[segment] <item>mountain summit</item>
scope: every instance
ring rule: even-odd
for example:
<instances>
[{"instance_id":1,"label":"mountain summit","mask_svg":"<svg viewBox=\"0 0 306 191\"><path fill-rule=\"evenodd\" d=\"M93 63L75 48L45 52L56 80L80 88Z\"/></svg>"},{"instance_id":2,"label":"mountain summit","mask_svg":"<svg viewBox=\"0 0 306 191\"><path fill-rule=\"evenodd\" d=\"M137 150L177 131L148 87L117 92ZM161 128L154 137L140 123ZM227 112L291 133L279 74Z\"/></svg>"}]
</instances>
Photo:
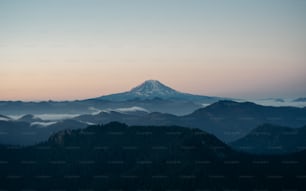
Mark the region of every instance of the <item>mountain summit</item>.
<instances>
[{"instance_id":1,"label":"mountain summit","mask_svg":"<svg viewBox=\"0 0 306 191\"><path fill-rule=\"evenodd\" d=\"M148 100L159 99L170 100L168 99L175 100L195 101L199 101L203 103L210 103L217 100L217 99L218 98L205 96L188 94L189 93L183 93L173 89L165 85L157 80L146 80L141 84L133 88L129 91L121 93L114 94L102 96L95 99L107 100L112 101L117 101L138 100Z\"/></svg>"},{"instance_id":2,"label":"mountain summit","mask_svg":"<svg viewBox=\"0 0 306 191\"><path fill-rule=\"evenodd\" d=\"M130 93L134 93L136 95L147 97L151 97L168 96L172 96L178 94L179 92L163 84L157 80L148 80L137 86L134 88L130 89Z\"/></svg>"}]
</instances>

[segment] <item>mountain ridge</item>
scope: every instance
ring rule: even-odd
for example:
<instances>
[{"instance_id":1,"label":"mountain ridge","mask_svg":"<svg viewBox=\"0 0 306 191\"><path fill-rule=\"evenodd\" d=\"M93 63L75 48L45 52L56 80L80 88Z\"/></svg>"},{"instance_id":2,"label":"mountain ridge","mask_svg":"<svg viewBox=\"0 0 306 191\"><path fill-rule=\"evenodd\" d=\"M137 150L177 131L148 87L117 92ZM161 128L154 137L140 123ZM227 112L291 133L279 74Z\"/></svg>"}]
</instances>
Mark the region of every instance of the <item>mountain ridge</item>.
<instances>
[{"instance_id":1,"label":"mountain ridge","mask_svg":"<svg viewBox=\"0 0 306 191\"><path fill-rule=\"evenodd\" d=\"M229 144L235 149L250 153L257 154L283 154L296 152L301 151L306 149L306 126L298 128L293 128L289 127L270 124L263 124L254 129L249 133L245 136Z\"/></svg>"}]
</instances>

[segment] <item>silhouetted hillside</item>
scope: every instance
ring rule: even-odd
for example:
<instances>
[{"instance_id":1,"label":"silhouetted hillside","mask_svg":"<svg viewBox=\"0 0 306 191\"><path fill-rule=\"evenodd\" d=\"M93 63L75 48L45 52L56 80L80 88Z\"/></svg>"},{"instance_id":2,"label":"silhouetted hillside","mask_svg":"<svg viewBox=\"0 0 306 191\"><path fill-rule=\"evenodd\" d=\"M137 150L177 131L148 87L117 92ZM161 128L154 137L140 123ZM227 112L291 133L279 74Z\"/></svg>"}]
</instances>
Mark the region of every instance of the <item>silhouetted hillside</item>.
<instances>
[{"instance_id":1,"label":"silhouetted hillside","mask_svg":"<svg viewBox=\"0 0 306 191\"><path fill-rule=\"evenodd\" d=\"M52 136L47 142L27 148L0 147L0 189L19 190L23 189L38 190L189 190L252 190L256 189L265 190L303 189L306 185L304 178L306 153L277 157L265 157L246 155L232 150L212 135L196 129L192 129L175 126L129 126L119 123L111 123L106 125L96 126L91 126L85 129L75 130L64 130Z\"/></svg>"}]
</instances>

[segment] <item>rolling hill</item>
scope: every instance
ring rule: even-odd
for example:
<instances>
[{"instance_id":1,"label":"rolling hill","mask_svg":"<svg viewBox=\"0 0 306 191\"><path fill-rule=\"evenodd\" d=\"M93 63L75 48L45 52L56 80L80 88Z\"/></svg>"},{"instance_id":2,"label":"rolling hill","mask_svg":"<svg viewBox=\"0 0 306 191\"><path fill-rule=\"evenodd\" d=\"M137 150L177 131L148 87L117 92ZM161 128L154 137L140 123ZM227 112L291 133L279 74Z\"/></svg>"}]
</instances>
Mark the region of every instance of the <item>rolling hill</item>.
<instances>
[{"instance_id":1,"label":"rolling hill","mask_svg":"<svg viewBox=\"0 0 306 191\"><path fill-rule=\"evenodd\" d=\"M260 154L283 154L296 152L301 151L306 149L306 126L299 128L293 128L268 124L264 124L254 129L244 137L230 144L235 149L251 153Z\"/></svg>"}]
</instances>

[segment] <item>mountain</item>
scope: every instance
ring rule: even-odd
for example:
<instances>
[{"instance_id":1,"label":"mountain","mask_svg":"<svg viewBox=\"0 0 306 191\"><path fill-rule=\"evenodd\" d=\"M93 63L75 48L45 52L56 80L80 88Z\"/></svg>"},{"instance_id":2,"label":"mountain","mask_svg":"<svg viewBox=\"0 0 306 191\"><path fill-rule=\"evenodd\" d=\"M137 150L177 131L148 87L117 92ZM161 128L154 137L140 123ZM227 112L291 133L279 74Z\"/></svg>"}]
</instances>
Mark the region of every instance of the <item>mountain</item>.
<instances>
[{"instance_id":1,"label":"mountain","mask_svg":"<svg viewBox=\"0 0 306 191\"><path fill-rule=\"evenodd\" d=\"M127 191L134 190L179 190L183 191L200 190L303 190L306 185L304 178L306 159L306 152L290 155L275 157L246 155L233 150L212 135L200 130L174 126L128 126L117 122L104 125L92 126L79 130L65 130L55 134L46 142L29 147L21 148L0 146L0 190L22 190L26 188L32 190L123 190Z\"/></svg>"},{"instance_id":2,"label":"mountain","mask_svg":"<svg viewBox=\"0 0 306 191\"><path fill-rule=\"evenodd\" d=\"M287 126L295 128L303 126L306 124L306 108L286 107L279 107L265 106L259 105L249 102L242 102L242 103L231 101L219 101L204 108L198 109L193 113L189 115L182 117L182 121L185 121L184 125L192 125L192 127L200 128L211 133L215 135L222 140L226 142L230 142L238 139L244 136L248 133L253 129L262 124L267 123L284 126Z\"/></svg>"},{"instance_id":3,"label":"mountain","mask_svg":"<svg viewBox=\"0 0 306 191\"><path fill-rule=\"evenodd\" d=\"M197 146L196 151L198 152L201 150L214 159L221 159L229 157L232 155L232 150L225 144L215 137L215 136L197 129L193 129L176 126L129 126L123 123L116 122L112 122L104 125L97 125L89 126L85 129L67 130L61 131L51 136L46 143L41 144L46 145L60 147L62 148L70 146L81 146L89 148L92 148L100 146L106 146L110 148L116 148L133 147L137 146L139 148L136 148L140 154L146 153L153 156L156 154L149 151L154 147L165 147L179 152L179 149L183 149L182 147L186 147ZM214 148L218 146L219 150L218 154Z\"/></svg>"},{"instance_id":4,"label":"mountain","mask_svg":"<svg viewBox=\"0 0 306 191\"><path fill-rule=\"evenodd\" d=\"M148 80L133 88L129 91L121 93L108 95L99 97L98 99L106 100L111 101L118 101L139 100L151 100L156 98L163 99L167 99L182 100L200 102L207 103L211 103L217 100L218 100L218 98L198 95L194 95L180 92L169 87L156 80Z\"/></svg>"},{"instance_id":5,"label":"mountain","mask_svg":"<svg viewBox=\"0 0 306 191\"><path fill-rule=\"evenodd\" d=\"M114 110L120 108L140 107L151 112L158 112L169 113L179 115L184 115L192 112L197 109L214 102L221 98L205 96L198 95L194 95L177 91L167 86L156 80L148 80L138 86L133 88L129 91L121 93L113 94L89 99L70 101L50 101L34 102L12 101L0 101L0 113L6 115L23 115L28 113L35 114L89 114L93 113L92 109L97 110Z\"/></svg>"},{"instance_id":6,"label":"mountain","mask_svg":"<svg viewBox=\"0 0 306 191\"><path fill-rule=\"evenodd\" d=\"M293 128L268 124L264 124L256 128L244 137L232 143L231 142L231 146L236 149L251 153L260 154L278 154L291 153L301 151L306 149L306 126L299 128Z\"/></svg>"}]
</instances>

